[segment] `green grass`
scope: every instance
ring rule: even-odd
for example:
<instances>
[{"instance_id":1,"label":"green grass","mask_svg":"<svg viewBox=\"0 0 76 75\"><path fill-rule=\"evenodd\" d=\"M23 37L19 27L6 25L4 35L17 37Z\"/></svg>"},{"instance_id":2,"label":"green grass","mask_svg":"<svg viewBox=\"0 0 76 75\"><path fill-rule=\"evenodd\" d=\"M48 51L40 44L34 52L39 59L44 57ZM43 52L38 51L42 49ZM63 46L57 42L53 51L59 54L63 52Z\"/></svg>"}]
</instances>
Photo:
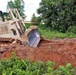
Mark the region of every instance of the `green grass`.
<instances>
[{"instance_id":1,"label":"green grass","mask_svg":"<svg viewBox=\"0 0 76 75\"><path fill-rule=\"evenodd\" d=\"M47 28L43 25L39 25L38 28L40 35L44 37L44 38L51 39L57 39L70 38L76 38L76 34L75 34L71 32L62 33L55 30L51 30L48 28ZM32 24L26 24L26 26L28 29L31 25Z\"/></svg>"},{"instance_id":2,"label":"green grass","mask_svg":"<svg viewBox=\"0 0 76 75\"><path fill-rule=\"evenodd\" d=\"M63 33L53 30L52 31L48 29L44 29L44 30L41 28L39 28L40 35L48 39L58 39L62 38L60 39L67 38L75 38L76 36L74 33L68 32L67 33Z\"/></svg>"}]
</instances>

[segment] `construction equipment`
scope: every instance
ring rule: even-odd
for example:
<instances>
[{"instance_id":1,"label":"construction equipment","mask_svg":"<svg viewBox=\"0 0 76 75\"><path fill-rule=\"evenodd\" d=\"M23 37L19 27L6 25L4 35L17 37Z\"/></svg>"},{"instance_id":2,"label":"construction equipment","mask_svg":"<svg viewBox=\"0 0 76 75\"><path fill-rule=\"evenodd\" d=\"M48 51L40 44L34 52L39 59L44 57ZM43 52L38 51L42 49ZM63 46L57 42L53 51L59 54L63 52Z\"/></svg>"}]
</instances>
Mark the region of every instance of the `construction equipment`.
<instances>
[{"instance_id":1,"label":"construction equipment","mask_svg":"<svg viewBox=\"0 0 76 75\"><path fill-rule=\"evenodd\" d=\"M8 12L11 19L12 20L8 20L8 21L4 19L4 17L1 11L1 16L3 21L0 21L0 41L9 41L10 37L12 39L21 41L22 44L26 46L38 47L37 46L40 40L40 34L39 34L37 26L32 26L29 28L27 30L27 27L25 31L24 28L25 24L24 24L23 20L17 10L18 9L9 9Z\"/></svg>"}]
</instances>

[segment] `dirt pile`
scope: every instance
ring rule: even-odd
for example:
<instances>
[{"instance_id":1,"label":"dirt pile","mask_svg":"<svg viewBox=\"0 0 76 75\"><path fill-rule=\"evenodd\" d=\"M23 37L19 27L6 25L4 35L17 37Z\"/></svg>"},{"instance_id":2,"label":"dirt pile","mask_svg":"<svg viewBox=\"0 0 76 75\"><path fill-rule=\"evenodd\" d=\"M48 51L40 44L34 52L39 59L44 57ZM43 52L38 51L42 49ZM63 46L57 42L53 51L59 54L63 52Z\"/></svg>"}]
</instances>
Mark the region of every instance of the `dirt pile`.
<instances>
[{"instance_id":1,"label":"dirt pile","mask_svg":"<svg viewBox=\"0 0 76 75\"><path fill-rule=\"evenodd\" d=\"M0 59L9 58L11 57L11 52L16 52L16 55L21 59L25 59L26 58L32 60L30 61L35 61L40 60L45 62L49 60L50 60L56 63L56 66L63 65L64 65L69 62L74 66L76 66L76 39L66 39L52 40L51 41L49 40L41 39L41 41L38 47L37 48L27 47L24 46L19 44L12 44L14 45L8 44L4 44L0 43Z\"/></svg>"}]
</instances>

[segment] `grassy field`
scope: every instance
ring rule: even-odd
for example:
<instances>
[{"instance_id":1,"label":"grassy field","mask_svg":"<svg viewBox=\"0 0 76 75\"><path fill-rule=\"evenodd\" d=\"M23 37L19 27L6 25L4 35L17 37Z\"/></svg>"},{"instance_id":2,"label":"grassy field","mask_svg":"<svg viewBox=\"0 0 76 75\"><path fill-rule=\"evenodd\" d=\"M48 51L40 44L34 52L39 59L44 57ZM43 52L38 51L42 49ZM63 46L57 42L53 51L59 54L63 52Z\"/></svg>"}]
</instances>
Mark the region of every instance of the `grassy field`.
<instances>
[{"instance_id":1,"label":"grassy field","mask_svg":"<svg viewBox=\"0 0 76 75\"><path fill-rule=\"evenodd\" d=\"M47 28L43 25L39 25L38 28L40 35L44 37L44 38L51 39L58 39L62 38L60 39L67 38L76 38L76 35L74 33L70 32L62 33L55 30L50 30L52 29ZM28 29L30 25L31 27L31 24L26 24L26 26Z\"/></svg>"}]
</instances>

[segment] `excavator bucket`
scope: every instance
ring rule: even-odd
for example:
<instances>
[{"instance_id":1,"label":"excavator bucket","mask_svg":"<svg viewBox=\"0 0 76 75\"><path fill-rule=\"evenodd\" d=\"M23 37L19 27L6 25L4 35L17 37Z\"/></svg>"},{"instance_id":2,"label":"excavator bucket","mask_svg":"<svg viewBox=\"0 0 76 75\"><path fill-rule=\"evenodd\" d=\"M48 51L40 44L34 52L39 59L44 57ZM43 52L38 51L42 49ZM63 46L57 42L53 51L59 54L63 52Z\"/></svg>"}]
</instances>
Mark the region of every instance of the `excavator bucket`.
<instances>
[{"instance_id":1,"label":"excavator bucket","mask_svg":"<svg viewBox=\"0 0 76 75\"><path fill-rule=\"evenodd\" d=\"M25 35L27 35L29 43L29 46L36 47L37 47L38 44L40 40L40 34L39 34L37 26L31 26L25 33Z\"/></svg>"},{"instance_id":2,"label":"excavator bucket","mask_svg":"<svg viewBox=\"0 0 76 75\"><path fill-rule=\"evenodd\" d=\"M21 37L19 39L23 45L27 46L36 47L37 47L40 41L40 34L39 34L37 26L32 26L26 30L25 33L26 34L21 35Z\"/></svg>"}]
</instances>

